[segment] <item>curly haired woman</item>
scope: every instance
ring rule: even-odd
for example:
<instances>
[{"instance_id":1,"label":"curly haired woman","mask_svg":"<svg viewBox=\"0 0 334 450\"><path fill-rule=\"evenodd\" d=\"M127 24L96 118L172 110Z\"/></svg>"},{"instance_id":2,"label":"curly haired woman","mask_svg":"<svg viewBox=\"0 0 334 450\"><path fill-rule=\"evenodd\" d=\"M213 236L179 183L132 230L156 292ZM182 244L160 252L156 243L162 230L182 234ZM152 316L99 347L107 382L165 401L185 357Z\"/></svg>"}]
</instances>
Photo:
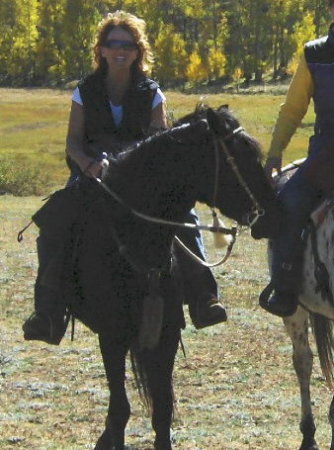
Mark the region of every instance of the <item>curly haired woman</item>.
<instances>
[{"instance_id":1,"label":"curly haired woman","mask_svg":"<svg viewBox=\"0 0 334 450\"><path fill-rule=\"evenodd\" d=\"M151 49L145 32L146 24L142 19L123 11L117 11L112 14L108 14L100 24L94 48L95 70L81 81L73 93L67 138L67 159L71 169L70 186L82 177L100 177L103 169L109 163L104 154L116 154L127 146L159 130L167 128L165 98L157 83L147 77L153 61ZM67 325L64 319L64 307L59 288L45 284L45 274L50 266L50 259L57 257L61 245L59 237L42 228L38 240L38 250L40 266L35 286L35 312L23 325L25 340L43 340L52 344L59 344ZM185 289L191 317L197 329L226 320L226 311L218 301L217 285L209 269L192 264L188 257L180 254L181 268L185 283ZM192 250L204 259L203 247L200 234L192 230L183 232L181 238ZM197 218L193 210L185 220L196 222ZM73 215L74 206L70 210Z\"/></svg>"}]
</instances>

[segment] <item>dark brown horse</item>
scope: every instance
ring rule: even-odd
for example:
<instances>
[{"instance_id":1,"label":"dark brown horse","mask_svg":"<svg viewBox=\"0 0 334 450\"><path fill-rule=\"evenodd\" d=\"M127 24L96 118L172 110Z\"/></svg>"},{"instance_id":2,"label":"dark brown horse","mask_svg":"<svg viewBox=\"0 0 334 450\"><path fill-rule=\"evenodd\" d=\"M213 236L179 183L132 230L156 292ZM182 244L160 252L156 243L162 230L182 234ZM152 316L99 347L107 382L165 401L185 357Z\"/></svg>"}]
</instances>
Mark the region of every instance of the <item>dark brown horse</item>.
<instances>
[{"instance_id":1,"label":"dark brown horse","mask_svg":"<svg viewBox=\"0 0 334 450\"><path fill-rule=\"evenodd\" d=\"M277 222L277 206L274 194L262 169L257 142L241 129L239 123L225 107L214 111L207 108L190 115L177 126L141 142L111 161L103 186L87 179L90 201L79 230L74 264L75 286L75 300L72 305L73 314L99 335L100 346L110 389L110 401L105 430L95 446L98 450L124 449L124 431L130 415L130 407L124 386L126 354L130 351L143 395L152 409L152 424L156 434L155 449L171 450L170 430L173 410L172 374L174 362L184 321L177 260L172 251L176 226L153 222L137 216L134 211L167 221L180 222L197 201L216 207L225 215L245 225L255 222L252 227L253 237L273 236ZM146 323L147 329L142 329L142 323Z\"/></svg>"}]
</instances>

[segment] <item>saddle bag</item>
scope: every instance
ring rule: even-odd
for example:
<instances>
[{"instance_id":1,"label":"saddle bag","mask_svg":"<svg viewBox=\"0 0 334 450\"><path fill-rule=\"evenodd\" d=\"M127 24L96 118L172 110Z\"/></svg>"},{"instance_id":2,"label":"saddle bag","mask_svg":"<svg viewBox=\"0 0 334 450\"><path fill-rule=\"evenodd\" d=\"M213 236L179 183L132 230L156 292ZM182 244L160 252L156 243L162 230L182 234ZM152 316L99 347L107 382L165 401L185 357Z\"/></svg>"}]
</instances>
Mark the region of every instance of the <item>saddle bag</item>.
<instances>
[{"instance_id":1,"label":"saddle bag","mask_svg":"<svg viewBox=\"0 0 334 450\"><path fill-rule=\"evenodd\" d=\"M66 234L77 218L79 214L81 202L81 196L78 188L75 185L74 187L70 187L59 190L52 194L50 198L46 202L32 217L33 222L42 230L55 236L62 236Z\"/></svg>"}]
</instances>

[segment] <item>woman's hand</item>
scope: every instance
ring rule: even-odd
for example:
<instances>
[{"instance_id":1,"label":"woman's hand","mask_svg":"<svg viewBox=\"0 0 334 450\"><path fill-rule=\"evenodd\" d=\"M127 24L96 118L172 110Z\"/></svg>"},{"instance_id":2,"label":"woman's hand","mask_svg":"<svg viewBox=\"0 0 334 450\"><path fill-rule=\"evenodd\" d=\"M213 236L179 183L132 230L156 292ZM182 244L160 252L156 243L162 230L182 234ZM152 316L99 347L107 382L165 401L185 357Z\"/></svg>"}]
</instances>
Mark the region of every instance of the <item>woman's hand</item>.
<instances>
[{"instance_id":1,"label":"woman's hand","mask_svg":"<svg viewBox=\"0 0 334 450\"><path fill-rule=\"evenodd\" d=\"M102 158L97 160L95 159L91 159L89 163L83 168L81 168L82 172L87 176L90 178L100 178L103 176L103 172L107 169L109 165L109 160L105 157Z\"/></svg>"}]
</instances>

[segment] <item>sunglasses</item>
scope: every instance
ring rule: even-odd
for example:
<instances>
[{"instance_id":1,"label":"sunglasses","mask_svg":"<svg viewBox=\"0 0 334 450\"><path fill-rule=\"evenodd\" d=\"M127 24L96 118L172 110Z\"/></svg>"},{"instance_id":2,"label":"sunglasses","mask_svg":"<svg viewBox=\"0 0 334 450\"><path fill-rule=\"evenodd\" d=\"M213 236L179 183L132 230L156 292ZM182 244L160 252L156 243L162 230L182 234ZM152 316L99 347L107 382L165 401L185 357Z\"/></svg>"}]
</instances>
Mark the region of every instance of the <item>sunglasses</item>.
<instances>
[{"instance_id":1,"label":"sunglasses","mask_svg":"<svg viewBox=\"0 0 334 450\"><path fill-rule=\"evenodd\" d=\"M138 45L135 43L130 41L109 39L102 45L110 49L120 49L128 51L133 51L138 49Z\"/></svg>"}]
</instances>

